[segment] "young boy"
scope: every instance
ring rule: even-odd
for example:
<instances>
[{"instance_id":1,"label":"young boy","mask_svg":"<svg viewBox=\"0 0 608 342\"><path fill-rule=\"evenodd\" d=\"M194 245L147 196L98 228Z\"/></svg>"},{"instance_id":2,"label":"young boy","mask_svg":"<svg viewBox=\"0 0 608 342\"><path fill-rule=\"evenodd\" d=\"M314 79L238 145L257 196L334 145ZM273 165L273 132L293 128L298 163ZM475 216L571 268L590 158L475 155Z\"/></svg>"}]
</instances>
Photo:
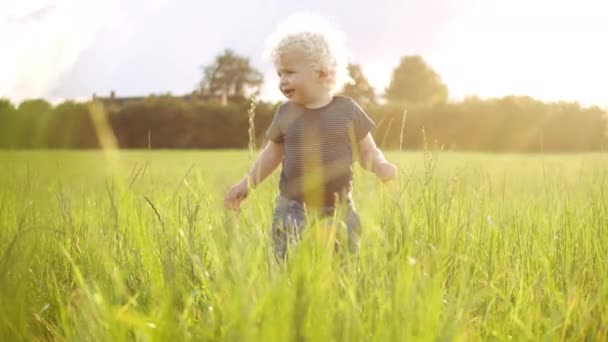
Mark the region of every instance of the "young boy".
<instances>
[{"instance_id":1,"label":"young boy","mask_svg":"<svg viewBox=\"0 0 608 342\"><path fill-rule=\"evenodd\" d=\"M336 211L343 214L341 218L347 227L349 249L356 251L359 245L360 221L352 201L352 162L357 159L362 167L373 172L383 181L392 180L397 174L397 167L386 160L369 133L375 125L368 116L351 98L333 95L334 89L339 89L343 84L339 79L347 74L347 60L323 33L300 31L285 35L272 47L271 54L280 79L279 88L288 101L280 105L267 132L268 143L259 154L247 175L227 192L224 203L228 209L237 210L248 194L249 187L254 188L265 179L282 163L279 190L273 217L272 234L276 258L285 259L289 241L297 241L305 224L306 214L314 213L331 217Z\"/></svg>"}]
</instances>

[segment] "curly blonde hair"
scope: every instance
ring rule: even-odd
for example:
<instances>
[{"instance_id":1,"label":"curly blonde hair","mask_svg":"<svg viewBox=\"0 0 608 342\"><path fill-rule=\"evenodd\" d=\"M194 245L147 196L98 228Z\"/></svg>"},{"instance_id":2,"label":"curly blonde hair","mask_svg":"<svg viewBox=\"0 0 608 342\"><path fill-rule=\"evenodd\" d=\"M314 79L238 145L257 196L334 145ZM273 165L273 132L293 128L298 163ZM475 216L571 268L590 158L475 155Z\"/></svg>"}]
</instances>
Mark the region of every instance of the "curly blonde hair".
<instances>
[{"instance_id":1,"label":"curly blonde hair","mask_svg":"<svg viewBox=\"0 0 608 342\"><path fill-rule=\"evenodd\" d=\"M345 46L345 38L343 33L334 27L327 21L321 17L312 14L304 13L291 16L279 26L276 32L267 38L265 57L271 60L273 64L277 66L281 55L288 51L297 51L303 54L314 70L327 72L328 76L324 85L330 92L335 93L341 91L345 84L353 82L348 73L348 68L350 57L349 51Z\"/></svg>"}]
</instances>

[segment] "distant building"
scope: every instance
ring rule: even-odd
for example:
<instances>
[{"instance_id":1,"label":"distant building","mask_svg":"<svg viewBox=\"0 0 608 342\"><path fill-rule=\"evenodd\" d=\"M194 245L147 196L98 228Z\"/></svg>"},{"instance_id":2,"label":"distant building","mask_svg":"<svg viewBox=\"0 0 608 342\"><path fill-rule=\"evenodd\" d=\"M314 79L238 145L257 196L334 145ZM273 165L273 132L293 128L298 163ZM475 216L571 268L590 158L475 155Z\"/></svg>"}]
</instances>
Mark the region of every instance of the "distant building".
<instances>
[{"instance_id":1,"label":"distant building","mask_svg":"<svg viewBox=\"0 0 608 342\"><path fill-rule=\"evenodd\" d=\"M155 96L156 95L142 96L117 97L115 91L111 91L109 97L100 97L93 92L92 99L100 102L109 108L119 109L130 103L143 101L147 98ZM214 100L226 105L229 99L228 97L219 95L214 95L202 93L195 91L191 93L183 95L159 95L183 100L188 102L192 102L196 101L201 102L208 102Z\"/></svg>"}]
</instances>

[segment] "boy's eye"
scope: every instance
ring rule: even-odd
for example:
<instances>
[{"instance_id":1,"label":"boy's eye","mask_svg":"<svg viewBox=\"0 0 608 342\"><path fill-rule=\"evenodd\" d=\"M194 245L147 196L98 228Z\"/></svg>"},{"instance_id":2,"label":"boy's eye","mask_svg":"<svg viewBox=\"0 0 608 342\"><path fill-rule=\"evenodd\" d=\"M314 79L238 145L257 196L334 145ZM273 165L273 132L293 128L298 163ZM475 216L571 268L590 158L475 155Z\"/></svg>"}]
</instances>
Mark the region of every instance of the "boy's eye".
<instances>
[{"instance_id":1,"label":"boy's eye","mask_svg":"<svg viewBox=\"0 0 608 342\"><path fill-rule=\"evenodd\" d=\"M281 77L284 75L292 75L296 72L292 70L285 70L283 71L278 71L277 74L280 78Z\"/></svg>"}]
</instances>

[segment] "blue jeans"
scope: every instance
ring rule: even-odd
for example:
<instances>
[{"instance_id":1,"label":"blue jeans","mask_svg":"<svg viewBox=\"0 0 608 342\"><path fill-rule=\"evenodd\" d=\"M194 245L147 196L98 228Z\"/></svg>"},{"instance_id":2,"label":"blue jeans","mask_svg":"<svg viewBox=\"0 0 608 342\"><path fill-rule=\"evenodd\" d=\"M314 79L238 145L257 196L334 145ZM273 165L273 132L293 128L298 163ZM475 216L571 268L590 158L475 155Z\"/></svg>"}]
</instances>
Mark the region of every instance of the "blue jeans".
<instances>
[{"instance_id":1,"label":"blue jeans","mask_svg":"<svg viewBox=\"0 0 608 342\"><path fill-rule=\"evenodd\" d=\"M334 206L323 207L309 210L302 202L286 198L282 196L277 196L273 219L271 233L274 245L274 252L277 259L282 260L286 259L288 246L293 243L297 243L302 235L304 229L306 225L307 216L311 214L318 214L321 218L333 217L337 208ZM361 231L361 227L360 218L356 211L351 197L350 196L338 205L340 217L335 217L345 224L348 238L348 247L350 251L356 253L359 249L359 238Z\"/></svg>"}]
</instances>

